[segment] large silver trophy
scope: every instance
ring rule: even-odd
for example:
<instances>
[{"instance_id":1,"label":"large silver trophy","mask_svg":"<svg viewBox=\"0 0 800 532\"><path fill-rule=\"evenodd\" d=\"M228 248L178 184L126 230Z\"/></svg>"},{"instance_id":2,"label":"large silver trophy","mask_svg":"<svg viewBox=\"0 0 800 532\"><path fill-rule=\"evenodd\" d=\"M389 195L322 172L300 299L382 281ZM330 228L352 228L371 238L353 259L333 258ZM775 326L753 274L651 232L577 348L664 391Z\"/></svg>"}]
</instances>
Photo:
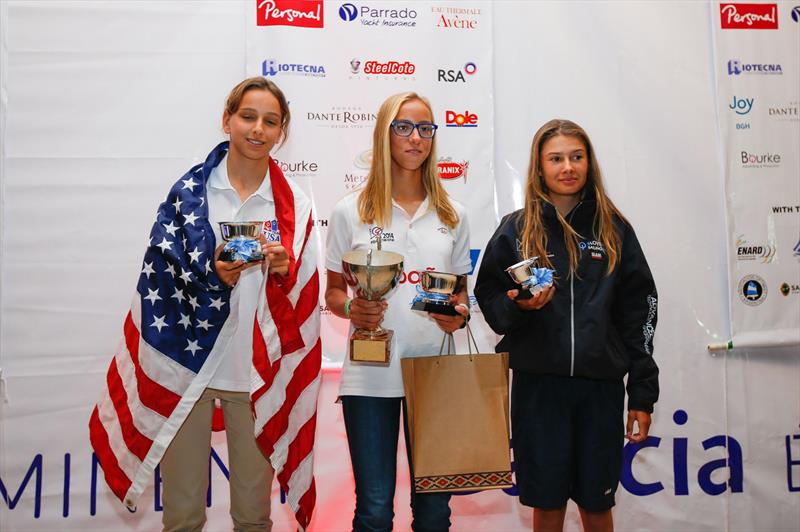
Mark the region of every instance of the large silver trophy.
<instances>
[{"instance_id":1,"label":"large silver trophy","mask_svg":"<svg viewBox=\"0 0 800 532\"><path fill-rule=\"evenodd\" d=\"M370 301L377 301L388 298L397 288L403 268L403 256L397 253L379 250L370 249L350 251L342 256L343 276L356 295ZM393 331L379 326L374 330L357 328L350 337L350 357L351 361L379 364L388 364L390 359L390 348Z\"/></svg>"},{"instance_id":2,"label":"large silver trophy","mask_svg":"<svg viewBox=\"0 0 800 532\"><path fill-rule=\"evenodd\" d=\"M240 260L247 262L262 261L264 258L259 240L263 225L263 221L250 221L246 222L219 222L222 239L226 241L225 245L219 256L219 260L229 262Z\"/></svg>"},{"instance_id":3,"label":"large silver trophy","mask_svg":"<svg viewBox=\"0 0 800 532\"><path fill-rule=\"evenodd\" d=\"M420 293L414 298L411 309L421 311L447 315L458 315L454 304L450 302L450 296L462 291L466 283L467 275L433 271L423 271L420 276L419 289Z\"/></svg>"}]
</instances>

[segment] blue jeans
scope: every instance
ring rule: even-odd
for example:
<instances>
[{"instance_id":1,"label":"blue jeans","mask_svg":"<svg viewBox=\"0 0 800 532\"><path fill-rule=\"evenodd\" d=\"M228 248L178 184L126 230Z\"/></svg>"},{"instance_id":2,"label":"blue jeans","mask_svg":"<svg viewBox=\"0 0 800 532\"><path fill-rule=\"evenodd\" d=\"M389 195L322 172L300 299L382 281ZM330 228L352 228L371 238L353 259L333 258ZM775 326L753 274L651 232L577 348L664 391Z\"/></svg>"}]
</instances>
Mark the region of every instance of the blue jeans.
<instances>
[{"instance_id":1,"label":"blue jeans","mask_svg":"<svg viewBox=\"0 0 800 532\"><path fill-rule=\"evenodd\" d=\"M393 507L396 479L396 460L401 408L405 409L403 398L388 398L357 396L341 396L343 412L356 488L356 504L353 526L354 532L366 532L391 531L394 514ZM412 529L416 532L436 532L449 530L450 522L449 493L415 494L412 480L411 506L413 518ZM407 443L408 462L413 475L413 466ZM408 432L404 413L404 432L408 442Z\"/></svg>"}]
</instances>

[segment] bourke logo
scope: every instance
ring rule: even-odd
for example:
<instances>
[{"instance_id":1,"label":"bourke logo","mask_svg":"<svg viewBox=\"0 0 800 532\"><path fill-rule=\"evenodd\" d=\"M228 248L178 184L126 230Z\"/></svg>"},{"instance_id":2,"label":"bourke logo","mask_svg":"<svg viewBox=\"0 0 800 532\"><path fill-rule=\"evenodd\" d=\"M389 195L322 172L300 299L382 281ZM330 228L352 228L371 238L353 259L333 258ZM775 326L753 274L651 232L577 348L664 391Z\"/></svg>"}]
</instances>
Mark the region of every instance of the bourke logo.
<instances>
[{"instance_id":1,"label":"bourke logo","mask_svg":"<svg viewBox=\"0 0 800 532\"><path fill-rule=\"evenodd\" d=\"M478 116L465 110L463 115L451 110L447 110L445 118L446 127L478 127Z\"/></svg>"},{"instance_id":2,"label":"bourke logo","mask_svg":"<svg viewBox=\"0 0 800 532\"><path fill-rule=\"evenodd\" d=\"M324 26L323 13L323 0L256 0L256 17L258 26L290 26L312 28L320 28Z\"/></svg>"},{"instance_id":3,"label":"bourke logo","mask_svg":"<svg viewBox=\"0 0 800 532\"><path fill-rule=\"evenodd\" d=\"M778 29L778 25L777 4L770 4L732 3L730 4L720 4L721 29Z\"/></svg>"},{"instance_id":4,"label":"bourke logo","mask_svg":"<svg viewBox=\"0 0 800 532\"><path fill-rule=\"evenodd\" d=\"M469 161L464 161L460 163L454 161L450 158L443 158L438 161L437 166L438 176L442 179L454 179L463 176L465 182L466 182L467 172L469 165Z\"/></svg>"}]
</instances>

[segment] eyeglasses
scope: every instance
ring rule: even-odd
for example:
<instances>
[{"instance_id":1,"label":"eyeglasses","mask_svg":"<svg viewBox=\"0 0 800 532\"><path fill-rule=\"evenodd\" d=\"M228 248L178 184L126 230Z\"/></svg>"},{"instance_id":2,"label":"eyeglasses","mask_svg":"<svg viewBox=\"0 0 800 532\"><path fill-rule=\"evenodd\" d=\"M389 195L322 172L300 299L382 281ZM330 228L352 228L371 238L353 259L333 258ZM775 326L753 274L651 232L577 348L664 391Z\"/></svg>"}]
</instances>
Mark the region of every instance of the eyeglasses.
<instances>
[{"instance_id":1,"label":"eyeglasses","mask_svg":"<svg viewBox=\"0 0 800 532\"><path fill-rule=\"evenodd\" d=\"M395 120L391 122L390 127L395 134L402 137L411 137L415 128L418 132L419 136L424 139L430 139L434 137L438 126L435 124L427 122L416 123L406 120Z\"/></svg>"}]
</instances>

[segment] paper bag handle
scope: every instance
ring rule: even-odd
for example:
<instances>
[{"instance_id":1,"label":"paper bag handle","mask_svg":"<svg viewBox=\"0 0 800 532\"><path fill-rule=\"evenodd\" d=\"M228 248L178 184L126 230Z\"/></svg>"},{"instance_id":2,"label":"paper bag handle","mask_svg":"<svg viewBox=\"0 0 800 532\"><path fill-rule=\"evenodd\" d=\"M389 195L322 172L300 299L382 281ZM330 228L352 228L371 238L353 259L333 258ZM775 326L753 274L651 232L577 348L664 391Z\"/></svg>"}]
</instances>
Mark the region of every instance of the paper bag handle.
<instances>
[{"instance_id":1,"label":"paper bag handle","mask_svg":"<svg viewBox=\"0 0 800 532\"><path fill-rule=\"evenodd\" d=\"M447 351L446 355L453 355L455 350L455 343L453 333L444 333L440 347L439 356L444 355L445 341L447 344ZM470 357L472 361L473 349L473 345L477 355L480 351L468 322L466 326L467 334L467 341L468 353Z\"/></svg>"}]
</instances>

